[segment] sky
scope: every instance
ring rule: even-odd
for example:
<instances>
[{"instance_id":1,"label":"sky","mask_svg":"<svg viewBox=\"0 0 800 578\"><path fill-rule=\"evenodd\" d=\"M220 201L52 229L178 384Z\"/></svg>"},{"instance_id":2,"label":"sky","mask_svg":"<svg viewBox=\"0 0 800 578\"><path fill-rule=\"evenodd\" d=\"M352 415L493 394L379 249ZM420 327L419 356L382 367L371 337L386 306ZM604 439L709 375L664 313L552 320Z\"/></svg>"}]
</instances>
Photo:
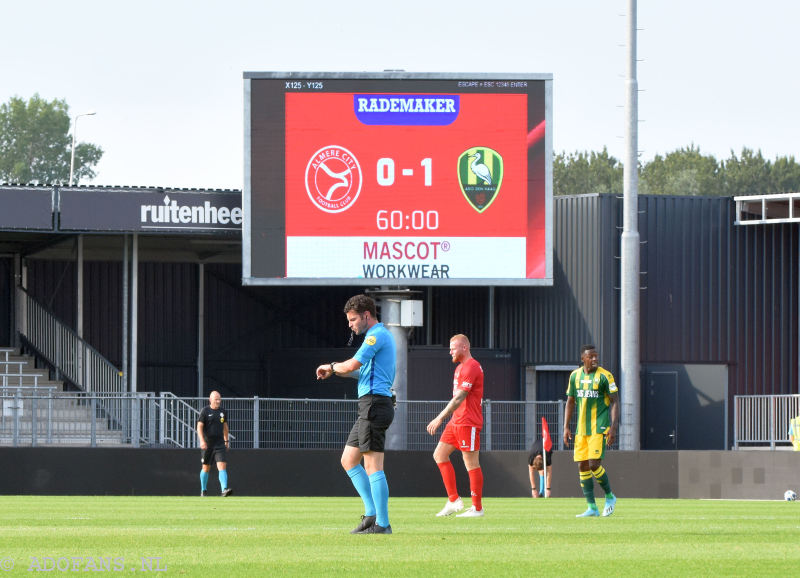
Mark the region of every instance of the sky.
<instances>
[{"instance_id":1,"label":"sky","mask_svg":"<svg viewBox=\"0 0 800 578\"><path fill-rule=\"evenodd\" d=\"M243 184L243 72L252 71L376 72L397 68L408 72L549 73L553 75L553 143L555 153L606 149L619 160L624 158L624 115L628 0L492 0L403 0L395 3L376 0L225 0L138 0L134 2L99 0L1 0L3 48L0 54L0 103L14 96L66 100L71 116L95 110L96 114L77 121L77 141L96 144L105 151L94 180L80 184L240 190ZM800 3L793 0L643 0L638 2L639 153L643 162L691 144L722 161L746 147L759 151L770 160L782 155L800 158L800 42L798 38Z\"/></svg>"}]
</instances>

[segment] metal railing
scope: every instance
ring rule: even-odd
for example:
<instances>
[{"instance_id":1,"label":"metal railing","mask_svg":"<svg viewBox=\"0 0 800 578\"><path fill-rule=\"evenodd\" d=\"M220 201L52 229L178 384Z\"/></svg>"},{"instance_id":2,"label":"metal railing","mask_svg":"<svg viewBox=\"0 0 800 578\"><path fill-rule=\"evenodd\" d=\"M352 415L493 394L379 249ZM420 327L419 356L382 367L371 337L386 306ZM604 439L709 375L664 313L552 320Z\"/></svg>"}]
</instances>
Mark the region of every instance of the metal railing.
<instances>
[{"instance_id":1,"label":"metal railing","mask_svg":"<svg viewBox=\"0 0 800 578\"><path fill-rule=\"evenodd\" d=\"M2 373L0 376L0 386L5 387L20 387L24 386L26 382L33 381L32 388L45 387L39 385L39 380L45 381L47 379L37 374L15 373Z\"/></svg>"},{"instance_id":2,"label":"metal railing","mask_svg":"<svg viewBox=\"0 0 800 578\"><path fill-rule=\"evenodd\" d=\"M84 392L106 393L125 393L125 383L121 372L104 357L44 307L32 298L24 289L17 287L16 291L17 313L17 330L27 343L59 373Z\"/></svg>"},{"instance_id":3,"label":"metal railing","mask_svg":"<svg viewBox=\"0 0 800 578\"><path fill-rule=\"evenodd\" d=\"M0 400L2 404L2 413L0 417L0 445L39 445L43 444L62 445L129 445L135 447L143 445L154 445L157 429L152 394L95 394L83 392L59 392L55 386L23 387L0 387Z\"/></svg>"},{"instance_id":4,"label":"metal railing","mask_svg":"<svg viewBox=\"0 0 800 578\"><path fill-rule=\"evenodd\" d=\"M791 419L800 415L800 394L785 395L740 395L734 396L734 448L767 446L771 449L790 445L788 432Z\"/></svg>"},{"instance_id":5,"label":"metal railing","mask_svg":"<svg viewBox=\"0 0 800 578\"><path fill-rule=\"evenodd\" d=\"M229 414L229 425L233 448L287 449L337 449L342 447L357 416L357 400L252 398L225 398L222 404ZM541 418L546 417L556 450L563 446L561 438L564 402L517 402L484 400L484 426L481 432L481 446L483 450L524 450L529 448L535 438L541 437ZM208 402L206 398L179 398L163 392L156 402L160 404L162 436L161 444L185 447L197 447L195 424L200 411ZM440 436L429 436L425 427L446 405L440 401L398 401L398 409L404 405L408 417L406 450L434 450Z\"/></svg>"},{"instance_id":6,"label":"metal railing","mask_svg":"<svg viewBox=\"0 0 800 578\"><path fill-rule=\"evenodd\" d=\"M197 448L196 424L199 412L208 402L206 398L179 398L170 393L150 393L104 394L85 392L59 392L40 388L8 387L0 389L3 411L0 421L0 444L11 445L69 444L94 446L111 444L132 446ZM254 398L223 398L223 407L228 411L231 445L235 448L289 449L341 449L357 416L357 400L284 399ZM513 402L484 400L484 426L481 433L481 450L526 450L541 433L541 417L547 417L555 449L562 449L561 437L563 402ZM399 401L397 405L404 406L407 423L406 447L397 449L433 451L440 437L427 434L425 427L446 405L441 401Z\"/></svg>"},{"instance_id":7,"label":"metal railing","mask_svg":"<svg viewBox=\"0 0 800 578\"><path fill-rule=\"evenodd\" d=\"M168 392L162 392L159 398L154 399L159 415L159 441L161 445L189 448L197 447L196 426L202 404L198 410L196 404L190 405L185 399L197 400L199 398L179 398Z\"/></svg>"},{"instance_id":8,"label":"metal railing","mask_svg":"<svg viewBox=\"0 0 800 578\"><path fill-rule=\"evenodd\" d=\"M200 410L208 403L206 398L179 398L170 393L121 393L59 392L55 386L15 384L4 378L0 384L0 445L72 444L93 446L111 444L132 446L197 448L196 423ZM357 415L357 400L253 398L223 398L223 406L228 412L232 447L271 449L341 449ZM483 400L484 424L481 434L481 450L527 450L534 440L542 437L542 417L547 419L555 450L564 449L562 437L564 402L520 402ZM800 414L800 395L734 396L734 448L761 447L772 449L790 447L788 432L790 420ZM440 437L427 435L426 426L444 407L444 401L401 401L396 415L406 415L404 447L395 449L433 451Z\"/></svg>"}]
</instances>

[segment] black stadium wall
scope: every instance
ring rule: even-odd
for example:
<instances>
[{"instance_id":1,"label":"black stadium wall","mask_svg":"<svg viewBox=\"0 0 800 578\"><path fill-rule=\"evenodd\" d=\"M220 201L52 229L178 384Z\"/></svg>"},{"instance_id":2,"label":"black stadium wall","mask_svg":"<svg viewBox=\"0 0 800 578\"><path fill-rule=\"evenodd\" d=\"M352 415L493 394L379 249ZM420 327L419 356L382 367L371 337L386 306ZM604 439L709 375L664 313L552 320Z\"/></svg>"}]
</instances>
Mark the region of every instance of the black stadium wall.
<instances>
[{"instance_id":1,"label":"black stadium wall","mask_svg":"<svg viewBox=\"0 0 800 578\"><path fill-rule=\"evenodd\" d=\"M13 259L0 257L0 343L8 344L13 343L14 337L14 329L11 315L13 303Z\"/></svg>"},{"instance_id":2,"label":"black stadium wall","mask_svg":"<svg viewBox=\"0 0 800 578\"><path fill-rule=\"evenodd\" d=\"M14 464L13 475L0 476L0 495L199 495L199 450L82 448L29 448L0 448L0 462ZM618 452L608 452L604 460L615 494L622 498L759 499L780 499L786 489L796 488L800 454L786 451L715 451ZM356 496L351 484L339 462L340 452L329 450L233 450L229 457L229 483L237 496ZM389 451L386 456L385 467L392 497L443 497L444 492L439 472L429 452ZM493 451L481 453L481 464L484 475L484 497L530 497L526 452ZM553 456L553 497L582 497L575 464L570 451L556 451ZM456 456L455 465L459 490L468 497L468 477ZM208 485L211 496L220 491L214 469Z\"/></svg>"},{"instance_id":3,"label":"black stadium wall","mask_svg":"<svg viewBox=\"0 0 800 578\"><path fill-rule=\"evenodd\" d=\"M735 395L799 393L798 328L800 229L796 223L735 226L735 202L727 197L639 196L642 276L640 342L642 371L671 364L707 365L726 369L727 440L733 438L733 399ZM138 391L169 391L185 397L197 394L198 284L203 281L204 395L216 388L226 397L278 396L292 397L305 391L321 354L349 355L344 345L349 335L341 308L348 297L369 287L242 287L240 262L204 262L202 281L198 259L181 261L139 261ZM423 301L425 325L410 333L409 392L411 399L446 399L445 374L451 369L445 349L452 334L465 332L484 358L507 359L491 369L503 375L485 396L494 399L525 399L524 375L538 366L578 366L578 346L590 341L599 347L602 365L619 377L619 233L622 223L622 200L612 195L554 197L553 287L422 287L417 297ZM122 260L86 253L84 260L84 334L91 345L119 367L122 359ZM4 232L25 260L29 293L74 328L76 291L74 252L59 259L48 254L49 239L26 246L24 233ZM13 274L13 257L6 256L0 269L7 286L0 285L0 321L13 319L13 298L8 290ZM718 432L693 433L694 439L719 438ZM74 243L74 236L64 235L62 243ZM719 429L719 419L706 426Z\"/></svg>"}]
</instances>

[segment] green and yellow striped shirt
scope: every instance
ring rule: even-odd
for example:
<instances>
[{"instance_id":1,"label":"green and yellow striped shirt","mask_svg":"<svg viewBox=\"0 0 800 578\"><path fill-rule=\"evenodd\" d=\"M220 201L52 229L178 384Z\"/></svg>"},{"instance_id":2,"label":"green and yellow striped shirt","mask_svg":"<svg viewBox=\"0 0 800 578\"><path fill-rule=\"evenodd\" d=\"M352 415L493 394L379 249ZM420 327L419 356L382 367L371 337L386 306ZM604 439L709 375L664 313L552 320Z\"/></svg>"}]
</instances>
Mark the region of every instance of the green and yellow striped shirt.
<instances>
[{"instance_id":1,"label":"green and yellow striped shirt","mask_svg":"<svg viewBox=\"0 0 800 578\"><path fill-rule=\"evenodd\" d=\"M601 367L592 372L586 373L582 366L571 373L566 395L574 398L578 409L575 435L605 434L610 425L609 407L611 403L610 394L617 393L618 389L611 373Z\"/></svg>"}]
</instances>

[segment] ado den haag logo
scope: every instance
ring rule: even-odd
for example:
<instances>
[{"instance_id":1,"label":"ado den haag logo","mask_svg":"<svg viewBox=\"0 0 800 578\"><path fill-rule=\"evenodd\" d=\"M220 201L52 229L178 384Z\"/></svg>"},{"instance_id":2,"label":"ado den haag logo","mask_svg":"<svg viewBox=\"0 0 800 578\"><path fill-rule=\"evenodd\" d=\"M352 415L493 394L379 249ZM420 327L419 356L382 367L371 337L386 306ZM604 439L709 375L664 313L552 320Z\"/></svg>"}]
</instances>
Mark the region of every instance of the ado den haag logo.
<instances>
[{"instance_id":1,"label":"ado den haag logo","mask_svg":"<svg viewBox=\"0 0 800 578\"><path fill-rule=\"evenodd\" d=\"M320 149L312 156L307 165L305 177L306 190L312 202L320 209L325 212L334 213L345 211L357 200L362 186L362 172L357 159L352 153L343 147L335 145L329 145Z\"/></svg>"},{"instance_id":2,"label":"ado den haag logo","mask_svg":"<svg viewBox=\"0 0 800 578\"><path fill-rule=\"evenodd\" d=\"M459 185L468 203L477 211L481 213L487 209L498 196L503 176L503 158L494 150L487 147L471 147L462 153L458 159L457 170Z\"/></svg>"}]
</instances>

